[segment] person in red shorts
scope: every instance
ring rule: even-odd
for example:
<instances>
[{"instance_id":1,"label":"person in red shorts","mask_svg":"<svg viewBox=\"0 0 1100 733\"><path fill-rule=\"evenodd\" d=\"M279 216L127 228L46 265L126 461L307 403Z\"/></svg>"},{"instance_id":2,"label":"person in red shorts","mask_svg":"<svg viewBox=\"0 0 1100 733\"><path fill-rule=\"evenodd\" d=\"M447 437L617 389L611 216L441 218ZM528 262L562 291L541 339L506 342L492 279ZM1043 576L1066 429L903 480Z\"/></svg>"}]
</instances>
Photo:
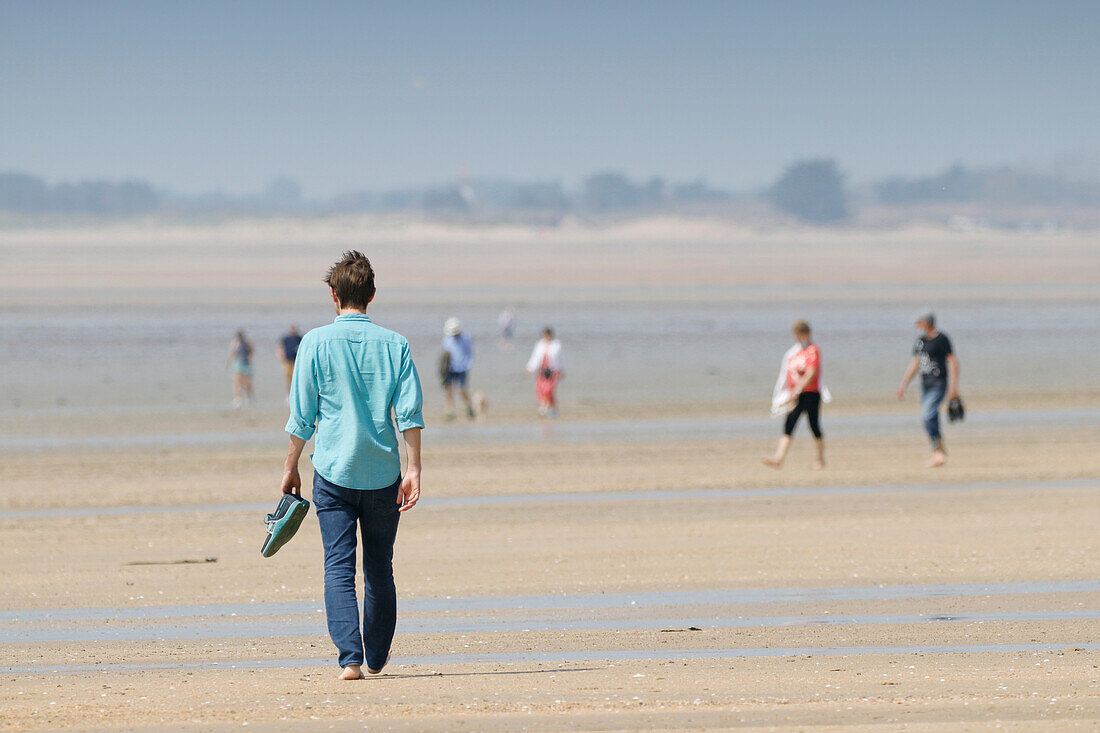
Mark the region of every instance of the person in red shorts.
<instances>
[{"instance_id":1,"label":"person in red shorts","mask_svg":"<svg viewBox=\"0 0 1100 733\"><path fill-rule=\"evenodd\" d=\"M527 373L535 375L535 384L539 416L552 419L557 417L556 388L563 374L563 370L561 354L562 348L560 341L555 338L552 328L546 326L542 333L542 338L536 343L526 367Z\"/></svg>"},{"instance_id":2,"label":"person in red shorts","mask_svg":"<svg viewBox=\"0 0 1100 733\"><path fill-rule=\"evenodd\" d=\"M820 408L822 401L821 358L818 346L812 342L810 325L800 319L793 324L792 333L797 342L784 356L784 373L777 388L776 406L788 408L783 435L780 439L774 455L764 459L764 463L775 468L781 468L791 444L794 427L801 416L805 412L816 443L817 457L813 467L816 471L825 467L824 446L820 423Z\"/></svg>"}]
</instances>

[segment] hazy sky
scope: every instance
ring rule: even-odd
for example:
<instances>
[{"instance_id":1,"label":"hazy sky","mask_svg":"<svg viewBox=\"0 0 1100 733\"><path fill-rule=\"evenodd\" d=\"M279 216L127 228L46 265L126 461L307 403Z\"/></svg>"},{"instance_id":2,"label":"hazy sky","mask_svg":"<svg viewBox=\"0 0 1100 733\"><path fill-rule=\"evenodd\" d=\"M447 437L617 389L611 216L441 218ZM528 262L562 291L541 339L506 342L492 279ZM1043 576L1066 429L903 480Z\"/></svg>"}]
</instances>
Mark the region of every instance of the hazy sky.
<instances>
[{"instance_id":1,"label":"hazy sky","mask_svg":"<svg viewBox=\"0 0 1100 733\"><path fill-rule=\"evenodd\" d=\"M704 2L327 2L0 0L0 170L21 170L57 179L141 177L183 192L257 190L279 173L298 178L309 196L357 188L377 189L448 180L458 174L559 179L570 185L593 170L618 169L638 178L659 173L674 181L705 175L713 184L739 189L768 183L795 157L833 155L855 181L897 172L925 174L958 160L975 165L1024 162L1041 166L1100 158L1100 1L938 2L927 0Z\"/></svg>"}]
</instances>

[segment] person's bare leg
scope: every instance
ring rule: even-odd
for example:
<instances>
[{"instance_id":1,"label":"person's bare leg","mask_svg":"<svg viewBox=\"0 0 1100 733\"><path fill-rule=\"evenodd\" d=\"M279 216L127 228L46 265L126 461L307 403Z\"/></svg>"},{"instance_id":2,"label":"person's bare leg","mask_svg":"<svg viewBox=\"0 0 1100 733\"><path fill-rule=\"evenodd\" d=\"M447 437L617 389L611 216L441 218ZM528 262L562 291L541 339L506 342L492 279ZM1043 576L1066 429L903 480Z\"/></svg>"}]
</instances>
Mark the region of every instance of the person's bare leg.
<instances>
[{"instance_id":1,"label":"person's bare leg","mask_svg":"<svg viewBox=\"0 0 1100 733\"><path fill-rule=\"evenodd\" d=\"M934 468L942 466L946 463L946 453L943 442L942 440L936 442L932 456L927 463L927 467Z\"/></svg>"},{"instance_id":2,"label":"person's bare leg","mask_svg":"<svg viewBox=\"0 0 1100 733\"><path fill-rule=\"evenodd\" d=\"M234 406L239 407L243 404L243 377L239 374L233 374L233 402Z\"/></svg>"},{"instance_id":3,"label":"person's bare leg","mask_svg":"<svg viewBox=\"0 0 1100 733\"><path fill-rule=\"evenodd\" d=\"M254 402L254 397L252 381L252 377L246 376L244 379L245 394L250 405Z\"/></svg>"},{"instance_id":4,"label":"person's bare leg","mask_svg":"<svg viewBox=\"0 0 1100 733\"><path fill-rule=\"evenodd\" d=\"M349 665L343 669L339 677L340 680L356 680L363 679L364 676L362 672L361 665Z\"/></svg>"},{"instance_id":5,"label":"person's bare leg","mask_svg":"<svg viewBox=\"0 0 1100 733\"><path fill-rule=\"evenodd\" d=\"M823 438L816 438L815 440L817 451L817 459L813 465L813 470L821 470L825 467L824 444Z\"/></svg>"},{"instance_id":6,"label":"person's bare leg","mask_svg":"<svg viewBox=\"0 0 1100 733\"><path fill-rule=\"evenodd\" d=\"M466 406L467 414L470 419L474 419L475 415L472 401L469 393L466 387L461 387L460 392L462 398Z\"/></svg>"},{"instance_id":7,"label":"person's bare leg","mask_svg":"<svg viewBox=\"0 0 1100 733\"><path fill-rule=\"evenodd\" d=\"M781 467L791 445L792 439L790 435L784 435L779 440L775 454L771 457L767 457L763 459L764 464L777 468Z\"/></svg>"},{"instance_id":8,"label":"person's bare leg","mask_svg":"<svg viewBox=\"0 0 1100 733\"><path fill-rule=\"evenodd\" d=\"M454 418L455 409L454 400L454 391L453 384L448 383L445 388L445 403L446 419L450 420Z\"/></svg>"}]
</instances>

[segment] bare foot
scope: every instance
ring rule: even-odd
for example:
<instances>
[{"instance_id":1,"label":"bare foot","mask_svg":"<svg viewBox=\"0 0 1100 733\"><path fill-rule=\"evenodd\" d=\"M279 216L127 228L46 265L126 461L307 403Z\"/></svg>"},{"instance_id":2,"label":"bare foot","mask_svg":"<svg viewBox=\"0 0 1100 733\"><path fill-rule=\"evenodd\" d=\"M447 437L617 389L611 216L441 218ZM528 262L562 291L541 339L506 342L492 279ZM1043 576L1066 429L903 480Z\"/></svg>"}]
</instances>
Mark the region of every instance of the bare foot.
<instances>
[{"instance_id":1,"label":"bare foot","mask_svg":"<svg viewBox=\"0 0 1100 733\"><path fill-rule=\"evenodd\" d=\"M822 461L815 461L812 467L812 470L819 471L825 469L825 463Z\"/></svg>"},{"instance_id":2,"label":"bare foot","mask_svg":"<svg viewBox=\"0 0 1100 733\"><path fill-rule=\"evenodd\" d=\"M761 460L766 465L770 466L777 469L781 468L783 462L774 458L768 457Z\"/></svg>"},{"instance_id":3,"label":"bare foot","mask_svg":"<svg viewBox=\"0 0 1100 733\"><path fill-rule=\"evenodd\" d=\"M943 466L946 462L946 455L944 451L937 449L927 463L927 467L932 468Z\"/></svg>"},{"instance_id":4,"label":"bare foot","mask_svg":"<svg viewBox=\"0 0 1100 733\"><path fill-rule=\"evenodd\" d=\"M343 669L343 670L339 677L340 680L356 680L363 679L364 676L361 670L361 665L349 665Z\"/></svg>"}]
</instances>

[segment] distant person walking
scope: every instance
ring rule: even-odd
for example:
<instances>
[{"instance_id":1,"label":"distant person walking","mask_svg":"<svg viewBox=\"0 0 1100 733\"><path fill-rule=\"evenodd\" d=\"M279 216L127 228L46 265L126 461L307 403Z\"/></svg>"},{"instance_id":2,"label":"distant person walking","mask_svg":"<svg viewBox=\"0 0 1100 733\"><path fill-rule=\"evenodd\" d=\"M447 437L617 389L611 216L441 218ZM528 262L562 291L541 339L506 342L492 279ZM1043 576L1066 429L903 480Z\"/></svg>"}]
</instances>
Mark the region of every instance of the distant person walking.
<instances>
[{"instance_id":1,"label":"distant person walking","mask_svg":"<svg viewBox=\"0 0 1100 733\"><path fill-rule=\"evenodd\" d=\"M461 323L458 318L450 317L445 323L441 349L445 355L446 367L443 383L446 395L446 420L455 419L455 407L454 392L457 387L466 407L467 416L472 419L476 416L468 389L468 374L473 362L473 347L471 337L462 331Z\"/></svg>"},{"instance_id":2,"label":"distant person walking","mask_svg":"<svg viewBox=\"0 0 1100 733\"><path fill-rule=\"evenodd\" d=\"M823 401L830 401L822 379L821 356L818 346L812 342L811 330L807 321L799 320L792 325L792 333L796 342L783 356L780 373L773 396L772 412L775 416L787 411L783 435L779 441L774 455L764 459L764 463L778 469L782 466L791 444L794 429L800 417L805 414L816 443L817 457L812 469L821 471L825 466L824 444L820 423L820 408Z\"/></svg>"},{"instance_id":3,"label":"distant person walking","mask_svg":"<svg viewBox=\"0 0 1100 733\"><path fill-rule=\"evenodd\" d=\"M254 402L252 379L253 373L251 360L253 352L252 344L247 338L243 330L239 330L231 342L227 364L233 375L233 406L239 408L243 405L246 398L250 404Z\"/></svg>"},{"instance_id":4,"label":"distant person walking","mask_svg":"<svg viewBox=\"0 0 1100 733\"><path fill-rule=\"evenodd\" d=\"M515 310L510 306L502 311L498 317L498 327L501 339L504 341L505 345L509 350L512 346L512 341L514 336L515 322Z\"/></svg>"},{"instance_id":5,"label":"distant person walking","mask_svg":"<svg viewBox=\"0 0 1100 733\"><path fill-rule=\"evenodd\" d=\"M303 337L300 334L296 325L293 324L289 326L287 333L282 336L278 345L278 351L284 374L288 395L290 390L294 366L298 349Z\"/></svg>"},{"instance_id":6,"label":"distant person walking","mask_svg":"<svg viewBox=\"0 0 1100 733\"><path fill-rule=\"evenodd\" d=\"M555 391L558 384L563 375L563 367L561 354L562 348L560 341L556 339L552 328L545 327L542 336L535 346L526 367L527 374L535 374L535 386L538 403L538 415L555 419L558 415Z\"/></svg>"},{"instance_id":7,"label":"distant person walking","mask_svg":"<svg viewBox=\"0 0 1100 733\"><path fill-rule=\"evenodd\" d=\"M375 294L374 272L367 257L352 250L330 269L325 279L337 314L333 323L310 331L301 342L292 380L289 418L285 430L290 434L281 492L300 496L302 484L298 464L307 440L315 438L313 494L324 551L324 592L328 631L339 652L340 680L361 679L364 664L370 674L379 674L388 661L397 618L396 594L392 560L400 513L415 507L420 495L422 407L421 384L405 337L374 324L365 313ZM357 528L362 537L365 584L363 615L360 621L356 590ZM402 479L400 453L393 420L404 438L408 466Z\"/></svg>"},{"instance_id":8,"label":"distant person walking","mask_svg":"<svg viewBox=\"0 0 1100 733\"><path fill-rule=\"evenodd\" d=\"M903 399L910 382L919 369L921 376L922 395L921 400L921 418L932 447L932 455L927 464L932 468L942 466L946 461L946 451L940 429L939 409L944 399L954 400L958 398L959 365L950 340L946 334L937 330L935 315L931 310L916 318L916 324L919 334L913 348L913 357L897 390L898 400Z\"/></svg>"}]
</instances>

